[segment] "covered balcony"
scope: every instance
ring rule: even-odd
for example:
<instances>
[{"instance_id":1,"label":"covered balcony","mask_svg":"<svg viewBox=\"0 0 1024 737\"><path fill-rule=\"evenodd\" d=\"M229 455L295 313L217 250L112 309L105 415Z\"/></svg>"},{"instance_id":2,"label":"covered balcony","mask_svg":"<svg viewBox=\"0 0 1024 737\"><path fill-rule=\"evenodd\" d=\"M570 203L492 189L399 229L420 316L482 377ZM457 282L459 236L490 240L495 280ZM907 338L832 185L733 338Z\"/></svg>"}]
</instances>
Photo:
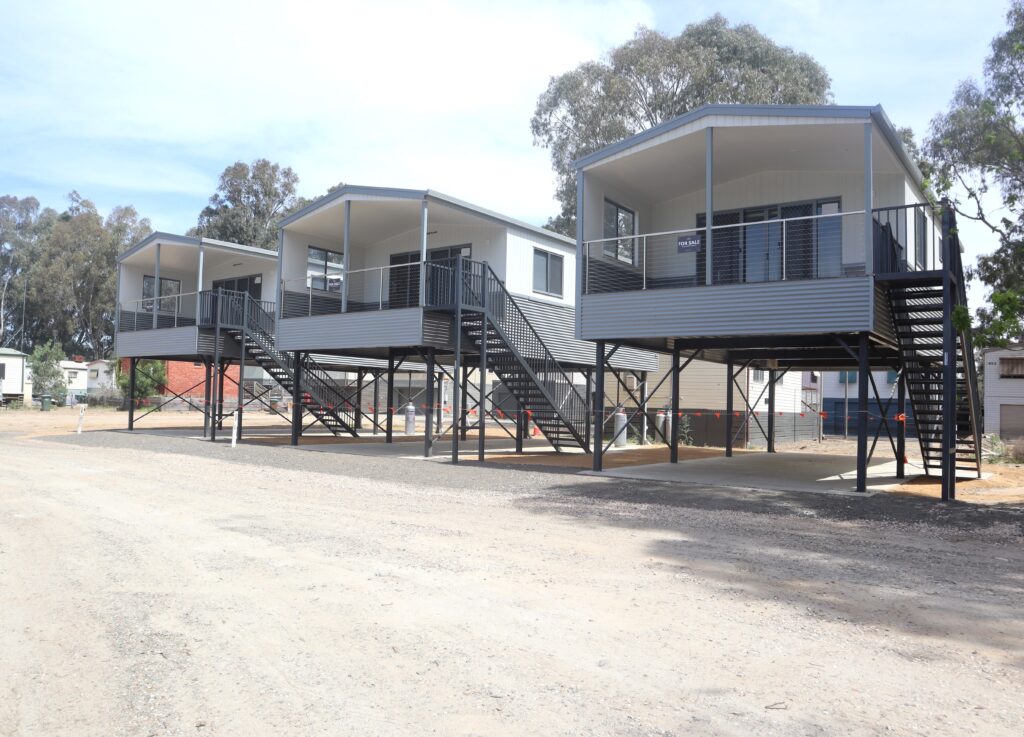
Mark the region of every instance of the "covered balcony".
<instances>
[{"instance_id":1,"label":"covered balcony","mask_svg":"<svg viewBox=\"0 0 1024 737\"><path fill-rule=\"evenodd\" d=\"M874 275L934 269L940 257L940 222L924 197L919 172L909 160L892 126L879 108L735 106L714 106L702 109L578 161L579 215L581 241L580 289L583 339L636 340L651 345L661 338L809 332L853 332L875 329Z\"/></svg>"}]
</instances>

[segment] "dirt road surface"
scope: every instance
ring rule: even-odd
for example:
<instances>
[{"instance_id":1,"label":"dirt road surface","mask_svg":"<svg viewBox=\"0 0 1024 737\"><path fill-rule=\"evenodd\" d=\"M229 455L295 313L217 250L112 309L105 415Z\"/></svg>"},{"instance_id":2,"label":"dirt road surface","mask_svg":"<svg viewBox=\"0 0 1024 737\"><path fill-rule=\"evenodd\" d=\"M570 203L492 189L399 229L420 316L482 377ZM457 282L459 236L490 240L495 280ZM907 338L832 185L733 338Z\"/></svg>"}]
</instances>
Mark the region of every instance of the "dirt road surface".
<instances>
[{"instance_id":1,"label":"dirt road surface","mask_svg":"<svg viewBox=\"0 0 1024 737\"><path fill-rule=\"evenodd\" d=\"M102 431L43 439L0 427L0 736L326 735L1014 735L1024 734L1024 509L1011 505L970 506L896 497L851 498L621 482L553 472L250 446L230 447L189 440Z\"/></svg>"}]
</instances>

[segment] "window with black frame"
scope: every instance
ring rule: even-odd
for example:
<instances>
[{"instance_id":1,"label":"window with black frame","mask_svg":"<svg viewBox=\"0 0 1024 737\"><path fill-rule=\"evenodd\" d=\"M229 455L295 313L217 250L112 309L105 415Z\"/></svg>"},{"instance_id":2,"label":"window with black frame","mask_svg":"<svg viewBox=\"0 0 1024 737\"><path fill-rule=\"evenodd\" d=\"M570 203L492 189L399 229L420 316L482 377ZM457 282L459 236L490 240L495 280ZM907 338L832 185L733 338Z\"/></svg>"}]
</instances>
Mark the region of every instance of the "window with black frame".
<instances>
[{"instance_id":1,"label":"window with black frame","mask_svg":"<svg viewBox=\"0 0 1024 737\"><path fill-rule=\"evenodd\" d=\"M562 297L564 293L563 284L564 262L563 256L535 248L533 263L533 290L538 293L553 296Z\"/></svg>"},{"instance_id":2,"label":"window with black frame","mask_svg":"<svg viewBox=\"0 0 1024 737\"><path fill-rule=\"evenodd\" d=\"M162 312L175 312L177 300L181 293L181 285L180 280L160 277L160 295L154 294L155 276L144 275L142 297L143 295L142 311L151 312L154 307L153 297L160 296L158 310Z\"/></svg>"},{"instance_id":3,"label":"window with black frame","mask_svg":"<svg viewBox=\"0 0 1024 737\"><path fill-rule=\"evenodd\" d=\"M344 268L343 253L314 246L308 246L307 263L307 284L313 289L330 292L341 293L344 274Z\"/></svg>"},{"instance_id":4,"label":"window with black frame","mask_svg":"<svg viewBox=\"0 0 1024 737\"><path fill-rule=\"evenodd\" d=\"M603 230L605 239L621 239L619 240L607 240L604 244L604 256L635 265L637 256L635 240L636 230L636 217L635 212L607 199L604 202Z\"/></svg>"}]
</instances>

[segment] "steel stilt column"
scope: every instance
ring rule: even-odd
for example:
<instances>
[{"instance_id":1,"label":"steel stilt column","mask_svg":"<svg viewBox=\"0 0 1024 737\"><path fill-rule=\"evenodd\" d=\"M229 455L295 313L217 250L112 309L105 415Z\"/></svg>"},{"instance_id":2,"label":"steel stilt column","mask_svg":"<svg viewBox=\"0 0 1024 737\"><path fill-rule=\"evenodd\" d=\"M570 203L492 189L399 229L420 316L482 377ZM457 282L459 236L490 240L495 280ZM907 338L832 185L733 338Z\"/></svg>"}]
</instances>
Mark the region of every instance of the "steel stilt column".
<instances>
[{"instance_id":1,"label":"steel stilt column","mask_svg":"<svg viewBox=\"0 0 1024 737\"><path fill-rule=\"evenodd\" d=\"M431 457L433 448L433 413L435 378L435 348L428 348L426 358L426 395L425 418L424 457Z\"/></svg>"},{"instance_id":2,"label":"steel stilt column","mask_svg":"<svg viewBox=\"0 0 1024 737\"><path fill-rule=\"evenodd\" d=\"M480 375L479 379L480 395L480 401L478 409L479 428L478 445L478 461L482 464L485 460L487 379L488 363L489 321L488 310L488 296L487 273L485 264L484 275L481 290L481 326L482 330L480 352Z\"/></svg>"},{"instance_id":3,"label":"steel stilt column","mask_svg":"<svg viewBox=\"0 0 1024 737\"><path fill-rule=\"evenodd\" d=\"M776 409L776 390L777 372L772 368L768 373L769 386L768 387L768 404L767 441L767 452L771 453L775 453Z\"/></svg>"},{"instance_id":4,"label":"steel stilt column","mask_svg":"<svg viewBox=\"0 0 1024 737\"><path fill-rule=\"evenodd\" d=\"M454 295L455 311L453 324L454 340L454 361L452 374L456 381L453 391L452 402L452 420L454 424L452 435L452 463L459 463L460 423L464 406L462 394L463 388L458 382L463 373L464 366L462 362L462 301L463 269L462 254L456 255Z\"/></svg>"},{"instance_id":5,"label":"steel stilt column","mask_svg":"<svg viewBox=\"0 0 1024 737\"><path fill-rule=\"evenodd\" d=\"M670 463L678 463L678 458L680 398L680 364L681 350L677 344L673 349L671 367L671 415L669 424L670 430Z\"/></svg>"},{"instance_id":6,"label":"steel stilt column","mask_svg":"<svg viewBox=\"0 0 1024 737\"><path fill-rule=\"evenodd\" d=\"M204 398L203 409L204 415L203 438L208 437L211 420L212 365L210 358L204 358Z\"/></svg>"},{"instance_id":7,"label":"steel stilt column","mask_svg":"<svg viewBox=\"0 0 1024 737\"><path fill-rule=\"evenodd\" d=\"M224 424L224 416L223 412L224 406L224 391L225 375L230 365L230 360L222 361L218 376L217 411L217 425L218 429L223 430Z\"/></svg>"},{"instance_id":8,"label":"steel stilt column","mask_svg":"<svg viewBox=\"0 0 1024 737\"><path fill-rule=\"evenodd\" d=\"M356 409L355 410L355 429L362 429L363 424L362 409L363 387L363 382L365 378L365 373L362 369L357 372L357 384L355 400Z\"/></svg>"},{"instance_id":9,"label":"steel stilt column","mask_svg":"<svg viewBox=\"0 0 1024 737\"><path fill-rule=\"evenodd\" d=\"M603 470L603 419L605 380L604 372L605 362L605 341L597 341L595 352L595 373L593 419L593 470L598 472Z\"/></svg>"},{"instance_id":10,"label":"steel stilt column","mask_svg":"<svg viewBox=\"0 0 1024 737\"><path fill-rule=\"evenodd\" d=\"M129 359L129 380L128 403L128 430L131 431L134 429L134 419L136 400L136 370L138 359L133 357Z\"/></svg>"},{"instance_id":11,"label":"steel stilt column","mask_svg":"<svg viewBox=\"0 0 1024 737\"><path fill-rule=\"evenodd\" d=\"M527 431L527 410L525 404L520 404L516 416L516 426L515 453L523 453L524 438Z\"/></svg>"},{"instance_id":12,"label":"steel stilt column","mask_svg":"<svg viewBox=\"0 0 1024 737\"><path fill-rule=\"evenodd\" d=\"M641 445L648 445L648 373L645 371L640 373L640 435Z\"/></svg>"},{"instance_id":13,"label":"steel stilt column","mask_svg":"<svg viewBox=\"0 0 1024 737\"><path fill-rule=\"evenodd\" d=\"M303 420L302 403L302 353L296 350L293 354L294 368L294 380L292 393L291 436L290 442L292 446L297 446L302 433Z\"/></svg>"},{"instance_id":14,"label":"steel stilt column","mask_svg":"<svg viewBox=\"0 0 1024 737\"><path fill-rule=\"evenodd\" d=\"M735 380L733 360L731 354L727 358L726 414L725 421L725 457L732 457L733 453L733 428L734 406L734 386Z\"/></svg>"},{"instance_id":15,"label":"steel stilt column","mask_svg":"<svg viewBox=\"0 0 1024 737\"><path fill-rule=\"evenodd\" d=\"M870 368L868 360L868 333L861 333L859 337L858 358L858 403L856 491L865 493L866 487L868 452L868 442L867 438L869 409L868 404L868 391L870 380Z\"/></svg>"},{"instance_id":16,"label":"steel stilt column","mask_svg":"<svg viewBox=\"0 0 1024 737\"><path fill-rule=\"evenodd\" d=\"M956 393L957 371L957 337L953 322L954 285L952 276L953 260L950 249L954 247L953 214L949 204L944 201L942 216L942 241L943 245L942 280L943 329L942 334L943 358L942 373L943 395L942 407L943 415L941 438L941 498L945 501L953 501L956 495L956 448L957 412ZM965 356L965 361L973 361L975 356ZM969 380L965 369L965 383ZM979 439L975 436L975 442L980 443ZM980 444L976 448L980 453Z\"/></svg>"},{"instance_id":17,"label":"steel stilt column","mask_svg":"<svg viewBox=\"0 0 1024 737\"><path fill-rule=\"evenodd\" d=\"M906 377L904 372L901 368L897 377L898 384L897 403L897 436L896 465L897 469L896 476L901 479L906 477L905 467L906 451Z\"/></svg>"},{"instance_id":18,"label":"steel stilt column","mask_svg":"<svg viewBox=\"0 0 1024 737\"><path fill-rule=\"evenodd\" d=\"M459 390L461 394L461 414L459 415L461 440L465 442L468 438L468 415L469 393L468 387L469 379L469 366L464 364L462 367L461 380L461 386Z\"/></svg>"},{"instance_id":19,"label":"steel stilt column","mask_svg":"<svg viewBox=\"0 0 1024 737\"><path fill-rule=\"evenodd\" d=\"M395 400L394 391L395 363L393 350L389 349L388 356L386 405L385 443L393 443L393 429L395 408L394 405Z\"/></svg>"}]
</instances>

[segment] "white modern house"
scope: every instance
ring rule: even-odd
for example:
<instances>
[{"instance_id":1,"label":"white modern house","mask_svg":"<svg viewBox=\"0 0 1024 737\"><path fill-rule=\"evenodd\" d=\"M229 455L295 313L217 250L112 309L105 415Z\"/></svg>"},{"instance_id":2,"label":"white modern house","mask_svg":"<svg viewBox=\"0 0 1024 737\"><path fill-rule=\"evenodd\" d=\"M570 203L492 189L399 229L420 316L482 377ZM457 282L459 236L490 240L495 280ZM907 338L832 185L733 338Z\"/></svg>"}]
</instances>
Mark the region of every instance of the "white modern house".
<instances>
[{"instance_id":1,"label":"white modern house","mask_svg":"<svg viewBox=\"0 0 1024 737\"><path fill-rule=\"evenodd\" d=\"M1012 441L1024 438L1024 345L1017 344L1004 348L991 348L981 352L984 374L984 428L986 433L994 434L1006 441Z\"/></svg>"},{"instance_id":2,"label":"white modern house","mask_svg":"<svg viewBox=\"0 0 1024 737\"><path fill-rule=\"evenodd\" d=\"M758 367L774 378L789 371L858 370L858 412L867 414L872 370L897 370L904 379L919 430L927 470L942 473L945 498L952 498L957 470L978 472L979 408L969 336L952 328L952 309L966 303L960 245L951 208L934 209L925 193L922 176L880 106L708 105L577 160L578 337L597 343L597 354L619 345L671 353L675 375L696 358L718 363L732 388L738 371ZM857 489L864 490L869 452L866 422L858 434ZM901 469L902 427L888 427Z\"/></svg>"},{"instance_id":3,"label":"white modern house","mask_svg":"<svg viewBox=\"0 0 1024 737\"><path fill-rule=\"evenodd\" d=\"M0 348L0 397L4 402L11 401L30 401L32 394L32 378L25 353L11 348Z\"/></svg>"},{"instance_id":4,"label":"white modern house","mask_svg":"<svg viewBox=\"0 0 1024 737\"><path fill-rule=\"evenodd\" d=\"M346 185L282 221L280 234L278 346L284 351L346 354L387 361L390 373L397 364L421 362L427 371L428 405L435 405L432 377L442 372L461 388L453 393L454 414L464 433L470 369L478 370L478 427L482 429L494 378L555 447L589 449L590 390L596 362L592 346L574 336L577 297L575 244L571 239L435 191ZM613 370L652 371L658 366L654 355L627 349L609 354L606 361ZM457 460L459 433L453 433L453 458ZM428 430L424 451L429 454L434 440Z\"/></svg>"},{"instance_id":5,"label":"white modern house","mask_svg":"<svg viewBox=\"0 0 1024 737\"><path fill-rule=\"evenodd\" d=\"M341 356L286 355L275 346L278 255L275 251L211 239L156 232L118 256L118 300L115 354L130 359L130 372L133 382L140 358L190 362L204 367L203 398L199 404L173 390L174 398L202 411L212 439L226 414L255 402L269 407L268 399L257 393L238 392L237 407L224 406L224 384L228 365L246 365L246 379L255 367L298 399L292 421L300 424L306 412L333 434L355 434L365 421L377 423L376 418L364 416L364 392L382 376L384 363ZM134 428L135 402L130 402L128 428Z\"/></svg>"}]
</instances>

